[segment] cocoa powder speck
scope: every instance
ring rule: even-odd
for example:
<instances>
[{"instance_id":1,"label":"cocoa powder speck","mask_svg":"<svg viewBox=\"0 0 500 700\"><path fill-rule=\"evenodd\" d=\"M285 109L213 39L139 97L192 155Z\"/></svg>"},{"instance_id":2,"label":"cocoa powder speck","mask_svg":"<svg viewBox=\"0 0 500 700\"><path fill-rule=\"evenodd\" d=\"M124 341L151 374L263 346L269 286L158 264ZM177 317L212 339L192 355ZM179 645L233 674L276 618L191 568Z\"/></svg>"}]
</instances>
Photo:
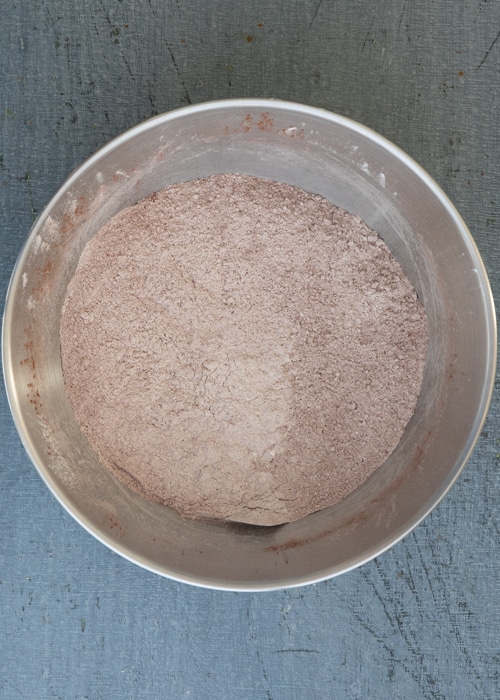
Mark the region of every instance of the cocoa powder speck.
<instances>
[{"instance_id":1,"label":"cocoa powder speck","mask_svg":"<svg viewBox=\"0 0 500 700\"><path fill-rule=\"evenodd\" d=\"M62 315L60 336L65 387L79 424L105 467L144 497L164 503L185 516L225 519L270 526L294 520L343 499L381 465L396 447L413 412L420 389L427 343L425 312L403 271L381 239L357 217L338 209L319 196L283 184L242 175L224 174L172 186L120 212L86 245L68 290Z\"/></svg>"}]
</instances>

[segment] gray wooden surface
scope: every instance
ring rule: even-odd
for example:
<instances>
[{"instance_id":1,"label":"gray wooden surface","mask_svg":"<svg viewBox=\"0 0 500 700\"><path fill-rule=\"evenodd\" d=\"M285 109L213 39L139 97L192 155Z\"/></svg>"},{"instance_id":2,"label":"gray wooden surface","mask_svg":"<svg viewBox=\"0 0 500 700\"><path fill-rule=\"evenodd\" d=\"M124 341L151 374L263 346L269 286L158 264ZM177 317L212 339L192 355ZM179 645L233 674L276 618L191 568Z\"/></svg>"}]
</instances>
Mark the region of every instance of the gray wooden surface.
<instances>
[{"instance_id":1,"label":"gray wooden surface","mask_svg":"<svg viewBox=\"0 0 500 700\"><path fill-rule=\"evenodd\" d=\"M11 418L3 390L0 396L0 699L190 698L194 700L310 700L346 698L468 700L500 698L500 585L499 537L500 393L497 385L489 417L470 463L451 493L414 533L380 558L340 578L314 586L266 594L220 593L174 583L139 569L104 548L73 521L48 492L23 451ZM500 233L498 221L499 145L500 4L492 0L278 0L272 3L261 0L81 0L4 0L0 10L0 284L3 297L15 259L35 217L73 168L111 137L151 115L189 103L232 96L281 97L328 108L369 125L406 150L439 182L466 219L488 268L495 296L500 297Z\"/></svg>"}]
</instances>

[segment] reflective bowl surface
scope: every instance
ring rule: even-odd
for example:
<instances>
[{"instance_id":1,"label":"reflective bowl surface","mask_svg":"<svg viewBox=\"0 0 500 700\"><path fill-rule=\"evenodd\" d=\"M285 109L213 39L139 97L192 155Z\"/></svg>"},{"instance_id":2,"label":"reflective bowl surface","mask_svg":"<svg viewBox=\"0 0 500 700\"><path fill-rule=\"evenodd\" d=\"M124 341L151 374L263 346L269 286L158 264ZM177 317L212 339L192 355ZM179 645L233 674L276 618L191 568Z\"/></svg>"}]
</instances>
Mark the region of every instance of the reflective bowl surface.
<instances>
[{"instance_id":1,"label":"reflective bowl surface","mask_svg":"<svg viewBox=\"0 0 500 700\"><path fill-rule=\"evenodd\" d=\"M14 420L29 456L56 498L82 526L114 551L145 568L179 581L213 588L233 590L267 590L315 582L343 573L377 556L411 531L437 504L454 483L472 451L484 421L492 393L496 358L496 333L494 307L487 276L473 240L459 214L435 182L407 155L376 133L344 117L308 106L271 100L244 99L211 102L177 110L146 121L110 142L71 175L36 221L14 269L5 306L2 344L5 382ZM59 347L59 320L65 293L85 243L119 210L170 184L223 172L236 172L274 179L317 193L350 212L355 213L382 236L412 282L428 314L429 346L421 394L414 414L397 449L369 479L342 502L291 524L270 528L183 519L167 508L141 499L104 470L77 425L64 390Z\"/></svg>"}]
</instances>

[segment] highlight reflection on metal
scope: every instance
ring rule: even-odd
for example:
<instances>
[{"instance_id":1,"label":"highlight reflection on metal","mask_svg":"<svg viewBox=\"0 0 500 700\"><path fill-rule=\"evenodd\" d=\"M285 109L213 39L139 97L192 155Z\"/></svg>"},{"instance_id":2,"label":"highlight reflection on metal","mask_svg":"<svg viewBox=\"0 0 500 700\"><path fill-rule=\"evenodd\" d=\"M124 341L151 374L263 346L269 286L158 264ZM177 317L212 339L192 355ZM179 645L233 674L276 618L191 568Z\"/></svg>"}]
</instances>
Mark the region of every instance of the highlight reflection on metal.
<instances>
[{"instance_id":1,"label":"highlight reflection on metal","mask_svg":"<svg viewBox=\"0 0 500 700\"><path fill-rule=\"evenodd\" d=\"M27 452L50 489L76 520L107 546L145 568L174 579L208 587L235 590L262 590L306 584L337 575L372 559L403 537L431 511L453 484L471 454L487 412L493 386L496 358L496 329L493 302L485 270L465 224L436 183L404 153L376 133L341 116L307 106L278 101L245 99L214 102L191 106L150 119L122 135L91 157L67 180L34 225L13 273L5 307L2 344L5 382L14 420ZM240 172L281 181L324 195L335 204L358 215L381 234L411 280L428 312L429 350L421 395L414 415L397 449L374 475L343 502L291 524L273 528L184 520L165 507L146 502L116 481L103 469L77 426L64 392L59 350L59 319L65 292L85 243L120 209L174 182L201 177L218 172Z\"/></svg>"}]
</instances>

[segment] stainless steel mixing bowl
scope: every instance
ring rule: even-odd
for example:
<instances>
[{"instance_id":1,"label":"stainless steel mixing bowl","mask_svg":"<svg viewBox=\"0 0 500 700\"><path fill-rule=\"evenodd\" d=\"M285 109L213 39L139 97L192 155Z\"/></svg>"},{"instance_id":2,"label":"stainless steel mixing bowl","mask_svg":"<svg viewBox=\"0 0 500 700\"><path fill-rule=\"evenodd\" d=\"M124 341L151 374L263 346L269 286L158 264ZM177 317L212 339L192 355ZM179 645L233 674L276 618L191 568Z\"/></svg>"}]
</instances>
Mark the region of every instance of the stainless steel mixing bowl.
<instances>
[{"instance_id":1,"label":"stainless steel mixing bowl","mask_svg":"<svg viewBox=\"0 0 500 700\"><path fill-rule=\"evenodd\" d=\"M495 374L496 334L494 307L487 277L476 247L462 219L438 186L418 165L391 143L363 126L323 110L286 102L245 99L213 102L184 108L146 121L112 141L83 164L61 188L34 225L13 273L5 308L3 332L4 377L14 420L27 452L52 492L79 523L111 549L145 568L177 580L219 589L262 590L305 584L340 574L373 558L401 539L431 511L454 483L472 451L488 409ZM415 412L397 449L380 469L343 502L291 524L269 529L234 524L185 520L162 505L148 503L113 478L101 465L78 427L64 391L59 344L59 320L66 289L85 243L120 209L169 184L222 172L238 172L279 180L319 194L361 218L382 235L416 289L428 313L429 347L421 394Z\"/></svg>"}]
</instances>

